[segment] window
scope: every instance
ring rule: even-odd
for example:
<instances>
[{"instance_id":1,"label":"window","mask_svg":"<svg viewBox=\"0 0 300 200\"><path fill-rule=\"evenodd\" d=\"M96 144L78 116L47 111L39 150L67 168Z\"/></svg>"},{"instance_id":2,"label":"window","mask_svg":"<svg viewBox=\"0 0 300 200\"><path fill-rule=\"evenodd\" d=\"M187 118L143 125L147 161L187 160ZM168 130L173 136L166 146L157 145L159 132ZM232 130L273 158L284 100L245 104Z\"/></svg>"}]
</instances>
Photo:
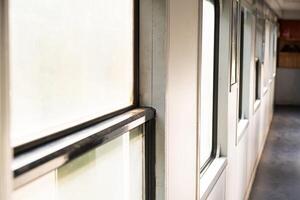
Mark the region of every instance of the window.
<instances>
[{"instance_id":1,"label":"window","mask_svg":"<svg viewBox=\"0 0 300 200\"><path fill-rule=\"evenodd\" d=\"M265 21L263 17L258 14L257 13L256 22L256 55L259 59L261 63L262 62L264 61L265 41Z\"/></svg>"},{"instance_id":2,"label":"window","mask_svg":"<svg viewBox=\"0 0 300 200\"><path fill-rule=\"evenodd\" d=\"M273 77L274 70L274 66L276 63L276 47L277 49L276 44L276 28L275 24L272 24L272 32L271 34L272 42L271 46L272 44L271 52L272 56L271 54L271 60L272 64L270 68L269 78L272 79Z\"/></svg>"},{"instance_id":3,"label":"window","mask_svg":"<svg viewBox=\"0 0 300 200\"><path fill-rule=\"evenodd\" d=\"M69 160L69 162L50 171L45 175L26 183L13 192L12 199L16 200L33 199L54 200L52 199L63 200L96 200L100 199L109 200L146 200L146 195L145 186L146 182L145 177L145 143L145 133L144 129L145 125L140 126L127 132L104 144L96 147L89 151L73 159ZM52 187L55 183L55 189Z\"/></svg>"},{"instance_id":4,"label":"window","mask_svg":"<svg viewBox=\"0 0 300 200\"><path fill-rule=\"evenodd\" d=\"M217 60L218 54L217 42L218 34L218 13L217 8L216 1L208 0L203 0L202 35L202 42L201 69L200 82L201 86L200 99L200 118L199 122L201 142L200 147L200 162L201 168L202 170L214 155L216 136L216 123L217 103L218 71Z\"/></svg>"},{"instance_id":5,"label":"window","mask_svg":"<svg viewBox=\"0 0 300 200\"><path fill-rule=\"evenodd\" d=\"M90 200L103 199L110 200L114 199L135 200L144 200L145 190L144 191L145 179L144 168L145 164L144 155L144 134L143 127L139 127L113 140L82 155L56 170L57 176L56 184L57 188L56 199L73 200L81 200L86 199ZM116 170L115 166L117 166L121 170ZM85 170L79 170L83 168Z\"/></svg>"},{"instance_id":6,"label":"window","mask_svg":"<svg viewBox=\"0 0 300 200\"><path fill-rule=\"evenodd\" d=\"M134 0L126 0L95 1L89 0L84 1L60 0L26 1L16 0L10 3L9 25L10 39L11 97L11 126L13 146L17 146L52 135L80 125L85 125L117 111L133 107L136 103L134 82L136 61L135 57L136 45L134 33Z\"/></svg>"},{"instance_id":7,"label":"window","mask_svg":"<svg viewBox=\"0 0 300 200\"><path fill-rule=\"evenodd\" d=\"M230 85L235 85L233 84L237 83L237 78L238 62L237 58L238 54L238 30L237 26L239 18L238 16L239 12L239 3L237 0L233 0L232 3L232 11L231 32L232 30L231 37L231 60L230 79Z\"/></svg>"},{"instance_id":8,"label":"window","mask_svg":"<svg viewBox=\"0 0 300 200\"><path fill-rule=\"evenodd\" d=\"M260 62L258 58L257 58L255 62L255 100L259 100L260 98L260 86L261 88L260 83Z\"/></svg>"},{"instance_id":9,"label":"window","mask_svg":"<svg viewBox=\"0 0 300 200\"><path fill-rule=\"evenodd\" d=\"M272 58L272 68L270 74L270 78L273 79L273 74L276 73L277 55L277 26L275 22L272 27L273 27L272 30L272 42L273 46L272 50L273 48L272 55L273 53Z\"/></svg>"},{"instance_id":10,"label":"window","mask_svg":"<svg viewBox=\"0 0 300 200\"><path fill-rule=\"evenodd\" d=\"M271 70L272 60L271 58L272 54L272 44L271 40L272 36L271 22L267 19L265 21L265 49L264 66L263 68L264 72L264 79L263 77L264 88L268 88L267 87L269 80L269 74Z\"/></svg>"},{"instance_id":11,"label":"window","mask_svg":"<svg viewBox=\"0 0 300 200\"><path fill-rule=\"evenodd\" d=\"M243 119L244 118L243 101L243 97L244 83L243 85L244 79L244 74L243 76L244 70L244 33L244 25L245 27L244 20L244 11L245 10L241 9L240 24L240 60L239 77L239 112L238 110L239 116L239 120Z\"/></svg>"},{"instance_id":12,"label":"window","mask_svg":"<svg viewBox=\"0 0 300 200\"><path fill-rule=\"evenodd\" d=\"M271 25L270 30L271 28L270 39L270 54L269 58L270 60L269 73L268 78L271 79L273 78L274 68L275 63L276 65L276 53L275 38L276 38L275 36L276 32L275 25L272 21Z\"/></svg>"},{"instance_id":13,"label":"window","mask_svg":"<svg viewBox=\"0 0 300 200\"><path fill-rule=\"evenodd\" d=\"M14 158L11 166L14 179L14 189L23 190L23 185L27 194L32 183L39 185L40 176L52 174L53 182L46 181L50 188L55 181L57 197L64 199L82 199L82 190L89 191L87 199L96 199L100 197L95 193L99 187L83 187L84 181L102 187L104 199L116 199L120 196L129 199L155 199L155 110L151 108L138 108L137 95L138 87L137 83L138 45L139 0L120 0L100 1L88 0L84 1L60 0L26 1L16 0L11 2L8 12L9 26L10 86L11 126L14 151ZM113 184L114 190L106 190ZM119 165L120 169L111 167ZM114 184L115 177L119 178ZM21 199L25 195L21 193Z\"/></svg>"},{"instance_id":14,"label":"window","mask_svg":"<svg viewBox=\"0 0 300 200\"><path fill-rule=\"evenodd\" d=\"M260 99L261 97L261 66L264 59L264 50L265 46L264 42L265 42L264 38L265 26L265 21L258 13L256 20L256 50L255 69L255 74L254 72L255 78L254 76L255 87L254 85L255 92L254 97L255 95L255 101Z\"/></svg>"},{"instance_id":15,"label":"window","mask_svg":"<svg viewBox=\"0 0 300 200\"><path fill-rule=\"evenodd\" d=\"M273 65L274 63L273 61L274 43L273 33L274 34L273 24L274 23L270 22L270 28L269 26L270 31L269 36L269 61L268 72L267 76L268 82L269 84L269 81L272 77L273 69Z\"/></svg>"},{"instance_id":16,"label":"window","mask_svg":"<svg viewBox=\"0 0 300 200\"><path fill-rule=\"evenodd\" d=\"M253 14L245 7L241 6L240 17L240 26L239 31L240 29L239 40L240 45L239 52L239 80L238 107L238 121L248 119L249 115L250 83L250 73L252 61L253 54L252 52L254 48L252 41L254 41L253 26L255 18Z\"/></svg>"}]
</instances>

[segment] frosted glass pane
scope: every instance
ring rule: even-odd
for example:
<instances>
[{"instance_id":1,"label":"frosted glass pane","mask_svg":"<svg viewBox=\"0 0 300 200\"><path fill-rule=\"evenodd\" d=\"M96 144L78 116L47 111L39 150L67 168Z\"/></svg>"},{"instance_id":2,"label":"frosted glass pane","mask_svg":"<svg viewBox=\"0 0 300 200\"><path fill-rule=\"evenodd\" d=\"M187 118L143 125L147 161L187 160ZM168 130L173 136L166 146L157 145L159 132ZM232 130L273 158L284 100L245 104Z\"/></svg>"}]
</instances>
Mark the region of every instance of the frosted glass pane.
<instances>
[{"instance_id":1,"label":"frosted glass pane","mask_svg":"<svg viewBox=\"0 0 300 200\"><path fill-rule=\"evenodd\" d=\"M237 81L237 67L238 63L237 56L237 42L238 44L237 37L237 28L238 14L239 10L238 3L235 1L233 1L232 13L232 25L231 30L232 28L231 49L231 61L230 80L230 84L232 85L236 83Z\"/></svg>"},{"instance_id":2,"label":"frosted glass pane","mask_svg":"<svg viewBox=\"0 0 300 200\"><path fill-rule=\"evenodd\" d=\"M55 188L56 190L55 181L55 171L53 171L43 176L17 189L12 192L12 200L56 200L55 195Z\"/></svg>"},{"instance_id":3,"label":"frosted glass pane","mask_svg":"<svg viewBox=\"0 0 300 200\"><path fill-rule=\"evenodd\" d=\"M200 134L201 138L200 151L200 162L201 168L209 158L211 154L212 149L213 123L213 99L214 75L214 38L215 30L214 26L215 20L215 16L214 5L210 1L206 0L203 3L202 39L202 53L201 76L200 78L201 82L201 95L200 99L201 103L200 110Z\"/></svg>"},{"instance_id":4,"label":"frosted glass pane","mask_svg":"<svg viewBox=\"0 0 300 200\"><path fill-rule=\"evenodd\" d=\"M81 156L60 168L49 173L33 181L14 191L12 195L12 200L103 200L143 200L145 192L144 171L145 167L144 162L144 140L143 127L139 127L120 137Z\"/></svg>"},{"instance_id":5,"label":"frosted glass pane","mask_svg":"<svg viewBox=\"0 0 300 200\"><path fill-rule=\"evenodd\" d=\"M14 145L21 144L28 135L32 139L41 137L56 131L126 107L133 103L133 0L42 0L10 0L10 42L11 86L11 128Z\"/></svg>"},{"instance_id":6,"label":"frosted glass pane","mask_svg":"<svg viewBox=\"0 0 300 200\"><path fill-rule=\"evenodd\" d=\"M263 75L264 73L264 78L263 83L264 81L264 87L268 87L267 86L269 79L269 69L271 64L270 55L272 54L270 54L272 50L270 44L271 44L270 39L271 32L270 27L271 24L267 21L266 20L265 29L265 49L264 54L265 52L264 59L264 66L263 71L264 69Z\"/></svg>"},{"instance_id":7,"label":"frosted glass pane","mask_svg":"<svg viewBox=\"0 0 300 200\"><path fill-rule=\"evenodd\" d=\"M241 92L240 95L242 95L241 99L239 103L240 103L242 107L241 111L240 119L244 119L249 117L247 112L249 104L249 100L250 76L250 70L252 70L252 51L254 50L254 46L252 44L253 39L254 41L253 34L253 21L254 17L249 11L245 9L244 13L244 17L243 32L243 54L242 59L243 57L242 63L243 61L242 68L242 75L242 79L239 81L242 81L242 87L240 88Z\"/></svg>"},{"instance_id":8,"label":"frosted glass pane","mask_svg":"<svg viewBox=\"0 0 300 200\"><path fill-rule=\"evenodd\" d=\"M262 19L258 17L256 20L257 21L256 24L256 58L257 56L260 60L260 62L263 62L264 56L264 43L263 45L264 41L264 19Z\"/></svg>"},{"instance_id":9,"label":"frosted glass pane","mask_svg":"<svg viewBox=\"0 0 300 200\"><path fill-rule=\"evenodd\" d=\"M143 154L144 150L143 139L143 135L140 129L137 129L124 135L80 157L57 170L57 183L56 200L82 200L84 199L93 200L105 199L106 200L144 200L144 163Z\"/></svg>"}]
</instances>

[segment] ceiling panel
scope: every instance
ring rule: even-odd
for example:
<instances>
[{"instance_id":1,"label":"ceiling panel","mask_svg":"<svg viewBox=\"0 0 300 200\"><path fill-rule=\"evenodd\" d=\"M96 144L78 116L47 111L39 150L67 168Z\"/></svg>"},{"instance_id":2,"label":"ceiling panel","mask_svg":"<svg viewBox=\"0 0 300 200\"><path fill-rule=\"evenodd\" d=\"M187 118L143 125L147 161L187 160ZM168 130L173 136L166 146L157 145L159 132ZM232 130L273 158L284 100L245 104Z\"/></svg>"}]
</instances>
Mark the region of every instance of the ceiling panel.
<instances>
[{"instance_id":1,"label":"ceiling panel","mask_svg":"<svg viewBox=\"0 0 300 200\"><path fill-rule=\"evenodd\" d=\"M277 0L278 3L282 9L283 10L287 10L285 11L290 10L299 10L300 12L300 0Z\"/></svg>"}]
</instances>

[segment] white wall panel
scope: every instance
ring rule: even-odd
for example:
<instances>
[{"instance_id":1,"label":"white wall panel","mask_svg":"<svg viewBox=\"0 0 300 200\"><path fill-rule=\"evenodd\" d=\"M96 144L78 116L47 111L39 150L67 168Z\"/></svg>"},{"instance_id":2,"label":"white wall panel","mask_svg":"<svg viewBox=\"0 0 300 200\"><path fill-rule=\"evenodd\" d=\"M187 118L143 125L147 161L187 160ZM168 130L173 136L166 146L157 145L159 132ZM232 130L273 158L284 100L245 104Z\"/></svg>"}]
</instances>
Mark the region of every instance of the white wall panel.
<instances>
[{"instance_id":1,"label":"white wall panel","mask_svg":"<svg viewBox=\"0 0 300 200\"><path fill-rule=\"evenodd\" d=\"M0 3L0 200L11 200L10 194L11 190L11 177L12 179L11 167L10 167L12 155L10 146L9 125L9 78L8 80L9 74L8 51L8 45L7 41L8 33L7 35L8 19L8 0L2 0Z\"/></svg>"},{"instance_id":2,"label":"white wall panel","mask_svg":"<svg viewBox=\"0 0 300 200\"><path fill-rule=\"evenodd\" d=\"M207 199L208 200L225 200L225 192L226 176L226 171L224 171L220 177L218 182L216 184L214 188L209 195Z\"/></svg>"},{"instance_id":3,"label":"white wall panel","mask_svg":"<svg viewBox=\"0 0 300 200\"><path fill-rule=\"evenodd\" d=\"M198 46L198 0L169 0L169 33L167 83L166 118L166 130L167 138L166 145L167 151L166 178L167 200L194 200L196 197L196 182L197 176L196 172L197 146L197 90Z\"/></svg>"}]
</instances>

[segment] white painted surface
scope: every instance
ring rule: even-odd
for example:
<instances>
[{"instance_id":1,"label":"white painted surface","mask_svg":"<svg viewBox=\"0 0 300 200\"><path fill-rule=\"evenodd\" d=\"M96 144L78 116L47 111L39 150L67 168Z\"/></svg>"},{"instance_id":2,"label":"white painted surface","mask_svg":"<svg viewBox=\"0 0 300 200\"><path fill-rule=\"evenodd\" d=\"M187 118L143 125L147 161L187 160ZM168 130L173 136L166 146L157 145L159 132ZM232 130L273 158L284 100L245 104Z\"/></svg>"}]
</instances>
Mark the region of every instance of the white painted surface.
<instances>
[{"instance_id":1,"label":"white painted surface","mask_svg":"<svg viewBox=\"0 0 300 200\"><path fill-rule=\"evenodd\" d=\"M283 10L300 10L300 1L298 0L274 0L277 1Z\"/></svg>"},{"instance_id":2,"label":"white painted surface","mask_svg":"<svg viewBox=\"0 0 300 200\"><path fill-rule=\"evenodd\" d=\"M156 190L156 200L165 200L165 178L166 148L165 119L166 99L167 49L167 0L141 0L140 3L140 46L140 102L142 106L150 106L156 109Z\"/></svg>"},{"instance_id":3,"label":"white painted surface","mask_svg":"<svg viewBox=\"0 0 300 200\"><path fill-rule=\"evenodd\" d=\"M295 20L300 19L300 11L299 13L300 7L300 1L296 0L265 0L271 8L275 11L279 18L286 19L293 19L291 20L297 19Z\"/></svg>"},{"instance_id":4,"label":"white painted surface","mask_svg":"<svg viewBox=\"0 0 300 200\"><path fill-rule=\"evenodd\" d=\"M209 195L207 199L208 200L225 200L225 194L226 190L225 186L226 182L226 172L225 170L221 176L220 176L219 180L216 184L214 188Z\"/></svg>"},{"instance_id":5,"label":"white painted surface","mask_svg":"<svg viewBox=\"0 0 300 200\"><path fill-rule=\"evenodd\" d=\"M166 132L167 136L166 146L167 150L166 155L167 160L166 167L166 184L167 200L193 200L196 198L197 162L197 98L198 48L198 0L170 0L168 9L169 13L169 34L168 57L167 80L166 122Z\"/></svg>"},{"instance_id":6,"label":"white painted surface","mask_svg":"<svg viewBox=\"0 0 300 200\"><path fill-rule=\"evenodd\" d=\"M278 0L265 0L267 3L279 17L282 17L282 10L281 6L278 2Z\"/></svg>"},{"instance_id":7,"label":"white painted surface","mask_svg":"<svg viewBox=\"0 0 300 200\"><path fill-rule=\"evenodd\" d=\"M223 158L217 158L213 160L213 161L207 169L206 171L201 174L200 179L200 199L203 200L207 199L208 195L209 197L211 193L214 193L214 189L216 186L217 182L220 182L220 178L224 173L227 163L227 162L226 158L222 157Z\"/></svg>"},{"instance_id":8,"label":"white painted surface","mask_svg":"<svg viewBox=\"0 0 300 200\"><path fill-rule=\"evenodd\" d=\"M0 3L0 200L10 200L11 196L10 194L12 187L12 183L11 162L12 154L10 145L9 124L9 74L8 51L8 46L7 39L8 35L7 31L8 21L8 14L7 10L8 6L8 0L1 0Z\"/></svg>"}]
</instances>

